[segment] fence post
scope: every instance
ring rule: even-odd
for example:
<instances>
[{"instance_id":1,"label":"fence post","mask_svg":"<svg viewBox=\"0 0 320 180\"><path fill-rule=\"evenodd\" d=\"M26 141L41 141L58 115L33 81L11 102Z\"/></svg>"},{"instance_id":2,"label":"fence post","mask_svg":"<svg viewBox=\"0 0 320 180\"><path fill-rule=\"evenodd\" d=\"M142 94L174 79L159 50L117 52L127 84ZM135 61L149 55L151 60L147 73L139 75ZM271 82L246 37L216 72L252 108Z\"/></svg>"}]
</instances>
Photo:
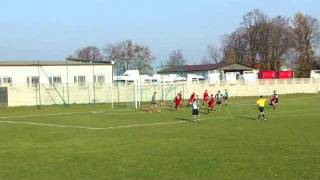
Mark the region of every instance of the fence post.
<instances>
[{"instance_id":1,"label":"fence post","mask_svg":"<svg viewBox=\"0 0 320 180\"><path fill-rule=\"evenodd\" d=\"M304 93L304 79L302 77L301 81L302 79L301 83L302 89L302 93Z\"/></svg>"},{"instance_id":2,"label":"fence post","mask_svg":"<svg viewBox=\"0 0 320 180\"><path fill-rule=\"evenodd\" d=\"M317 91L318 95L320 92L319 87L320 89L320 78L318 78L318 87Z\"/></svg>"},{"instance_id":3,"label":"fence post","mask_svg":"<svg viewBox=\"0 0 320 180\"><path fill-rule=\"evenodd\" d=\"M69 89L69 70L68 66L69 68L68 64L68 60L66 60L66 64L67 76L67 92L68 106L70 104L70 100Z\"/></svg>"},{"instance_id":4,"label":"fence post","mask_svg":"<svg viewBox=\"0 0 320 180\"><path fill-rule=\"evenodd\" d=\"M114 89L114 85L112 80L111 87L111 106L113 110L114 106L114 91L113 93Z\"/></svg>"},{"instance_id":5,"label":"fence post","mask_svg":"<svg viewBox=\"0 0 320 180\"><path fill-rule=\"evenodd\" d=\"M140 92L140 96L139 100L140 98L139 103L139 107L141 107L141 103L143 100L143 95L142 88L143 90L141 83L141 76L140 78L140 82L139 87Z\"/></svg>"},{"instance_id":6,"label":"fence post","mask_svg":"<svg viewBox=\"0 0 320 180\"><path fill-rule=\"evenodd\" d=\"M87 87L88 89L88 100L89 104L91 104L90 91L90 87L89 83Z\"/></svg>"},{"instance_id":7,"label":"fence post","mask_svg":"<svg viewBox=\"0 0 320 180\"><path fill-rule=\"evenodd\" d=\"M295 87L296 82L296 78L294 78L292 84L293 82L293 87L294 91L295 89L296 85ZM296 91L293 92L296 93Z\"/></svg>"},{"instance_id":8,"label":"fence post","mask_svg":"<svg viewBox=\"0 0 320 180\"><path fill-rule=\"evenodd\" d=\"M42 104L41 99L41 86L40 82L41 84L40 79L40 63L38 59L37 69L38 71L38 80L37 85L39 97L38 96L39 104L38 108L41 108L41 102Z\"/></svg>"},{"instance_id":9,"label":"fence post","mask_svg":"<svg viewBox=\"0 0 320 180\"><path fill-rule=\"evenodd\" d=\"M134 101L135 101L135 107L137 109L138 108L138 103L137 103L137 86L136 83L134 83ZM135 82L135 81L134 81Z\"/></svg>"}]
</instances>

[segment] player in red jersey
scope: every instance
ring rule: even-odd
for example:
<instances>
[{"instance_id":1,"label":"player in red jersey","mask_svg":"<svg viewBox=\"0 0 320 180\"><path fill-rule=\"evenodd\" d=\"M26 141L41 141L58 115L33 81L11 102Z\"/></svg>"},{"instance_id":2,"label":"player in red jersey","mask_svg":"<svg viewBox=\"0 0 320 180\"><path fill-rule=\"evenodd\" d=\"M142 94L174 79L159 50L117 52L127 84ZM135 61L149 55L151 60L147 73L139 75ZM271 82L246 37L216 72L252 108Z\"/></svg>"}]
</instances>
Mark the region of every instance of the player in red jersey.
<instances>
[{"instance_id":1,"label":"player in red jersey","mask_svg":"<svg viewBox=\"0 0 320 180\"><path fill-rule=\"evenodd\" d=\"M212 93L211 96L208 101L208 113L213 110L215 103L215 98Z\"/></svg>"},{"instance_id":2,"label":"player in red jersey","mask_svg":"<svg viewBox=\"0 0 320 180\"><path fill-rule=\"evenodd\" d=\"M279 97L275 90L274 89L273 94L270 99L270 104L273 108L273 110L274 110L278 109Z\"/></svg>"},{"instance_id":3,"label":"player in red jersey","mask_svg":"<svg viewBox=\"0 0 320 180\"><path fill-rule=\"evenodd\" d=\"M176 111L177 110L179 106L180 108L182 103L182 98L180 93L179 92L175 98L174 97L175 107Z\"/></svg>"},{"instance_id":4,"label":"player in red jersey","mask_svg":"<svg viewBox=\"0 0 320 180\"><path fill-rule=\"evenodd\" d=\"M206 89L203 95L203 102L202 106L204 109L204 104L207 103L208 103L209 97L208 91Z\"/></svg>"},{"instance_id":5,"label":"player in red jersey","mask_svg":"<svg viewBox=\"0 0 320 180\"><path fill-rule=\"evenodd\" d=\"M188 107L191 106L194 100L195 98L196 100L196 96L195 92L193 92L190 97L188 103Z\"/></svg>"}]
</instances>

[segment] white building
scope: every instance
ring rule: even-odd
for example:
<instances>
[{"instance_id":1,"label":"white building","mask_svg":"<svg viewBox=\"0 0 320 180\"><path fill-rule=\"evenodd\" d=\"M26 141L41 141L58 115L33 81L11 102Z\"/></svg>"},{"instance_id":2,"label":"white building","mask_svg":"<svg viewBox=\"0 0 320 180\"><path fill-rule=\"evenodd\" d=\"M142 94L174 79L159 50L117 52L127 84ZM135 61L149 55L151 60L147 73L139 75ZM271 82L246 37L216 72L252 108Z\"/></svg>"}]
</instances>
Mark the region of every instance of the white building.
<instances>
[{"instance_id":1,"label":"white building","mask_svg":"<svg viewBox=\"0 0 320 180\"><path fill-rule=\"evenodd\" d=\"M320 70L311 70L311 72L310 77L313 78L320 79Z\"/></svg>"},{"instance_id":2,"label":"white building","mask_svg":"<svg viewBox=\"0 0 320 180\"><path fill-rule=\"evenodd\" d=\"M92 83L95 81L97 85L107 83L112 83L113 79L113 68L112 63L108 62L97 62L93 63L80 61L76 60L69 60L67 61L43 61L39 62L35 61L0 61L0 86L11 86L17 84L21 85L24 84L27 86L35 86L40 80L40 84L49 84L53 85L66 84L74 84L82 86L88 83Z\"/></svg>"},{"instance_id":3,"label":"white building","mask_svg":"<svg viewBox=\"0 0 320 180\"><path fill-rule=\"evenodd\" d=\"M227 81L230 83L236 82L236 81L241 79L248 80L257 79L257 74L255 69L242 64L236 63L219 63L215 64L211 64L191 65L185 65L177 67L170 67L163 70L159 71L160 74L168 75L169 74L179 74L186 77L190 74L194 74L202 76L203 78L207 80L211 83L218 83L221 81ZM243 73L246 72L245 74Z\"/></svg>"}]
</instances>

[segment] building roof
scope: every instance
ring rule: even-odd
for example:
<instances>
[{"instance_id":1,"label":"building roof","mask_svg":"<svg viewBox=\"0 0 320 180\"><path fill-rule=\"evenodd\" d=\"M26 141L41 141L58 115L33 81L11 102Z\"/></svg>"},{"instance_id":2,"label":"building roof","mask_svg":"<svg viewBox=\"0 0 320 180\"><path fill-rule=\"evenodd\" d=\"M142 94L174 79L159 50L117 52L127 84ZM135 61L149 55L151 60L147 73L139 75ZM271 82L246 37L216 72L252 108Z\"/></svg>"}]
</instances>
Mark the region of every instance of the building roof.
<instances>
[{"instance_id":1,"label":"building roof","mask_svg":"<svg viewBox=\"0 0 320 180\"><path fill-rule=\"evenodd\" d=\"M111 65L112 63L108 61L95 61L94 63L89 61L72 59L68 59L64 61L25 61L1 61L0 59L0 66L39 66L37 65L44 66L62 66L67 65L71 66L78 65L100 65Z\"/></svg>"},{"instance_id":2,"label":"building roof","mask_svg":"<svg viewBox=\"0 0 320 180\"><path fill-rule=\"evenodd\" d=\"M178 67L170 67L165 69L161 71L158 72L160 73L167 73L186 72L191 72L200 71L219 70L253 70L253 68L237 63L219 63L215 64L211 64L195 65L186 65Z\"/></svg>"}]
</instances>

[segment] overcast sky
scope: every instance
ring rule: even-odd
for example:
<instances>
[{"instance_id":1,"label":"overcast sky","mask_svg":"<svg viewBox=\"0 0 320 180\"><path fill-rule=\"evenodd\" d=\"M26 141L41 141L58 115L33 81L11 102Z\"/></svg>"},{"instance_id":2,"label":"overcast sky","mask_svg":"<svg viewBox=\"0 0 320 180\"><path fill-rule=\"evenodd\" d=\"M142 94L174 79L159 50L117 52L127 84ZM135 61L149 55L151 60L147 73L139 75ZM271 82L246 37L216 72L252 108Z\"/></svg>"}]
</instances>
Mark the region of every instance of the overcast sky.
<instances>
[{"instance_id":1,"label":"overcast sky","mask_svg":"<svg viewBox=\"0 0 320 180\"><path fill-rule=\"evenodd\" d=\"M150 47L158 61L153 65L158 65L161 60L165 61L172 50L182 49L189 64L202 59L206 54L206 48L209 43L220 44L224 34L231 32L238 27L244 14L257 8L270 16L281 15L291 17L299 11L320 19L320 0L314 0L157 0L49 0L2 0L0 7L0 60L31 60L35 59L46 60L64 60L66 56L73 53L77 48L89 45L93 45L103 48L107 44L128 39Z\"/></svg>"}]
</instances>

